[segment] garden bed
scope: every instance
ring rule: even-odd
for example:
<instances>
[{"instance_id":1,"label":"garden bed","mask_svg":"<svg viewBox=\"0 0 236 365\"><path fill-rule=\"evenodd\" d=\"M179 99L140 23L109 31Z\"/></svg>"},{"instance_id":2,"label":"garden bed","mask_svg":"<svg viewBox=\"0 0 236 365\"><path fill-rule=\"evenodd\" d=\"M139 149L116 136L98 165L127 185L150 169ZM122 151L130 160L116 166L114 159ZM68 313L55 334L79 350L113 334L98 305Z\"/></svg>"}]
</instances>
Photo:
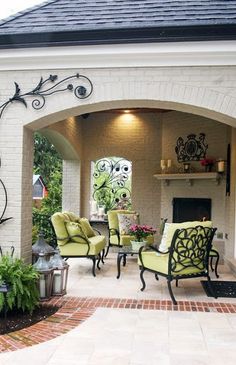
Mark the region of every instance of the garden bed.
<instances>
[{"instance_id":1,"label":"garden bed","mask_svg":"<svg viewBox=\"0 0 236 365\"><path fill-rule=\"evenodd\" d=\"M7 313L7 316L5 320L3 312L0 313L0 335L19 330L30 326L40 321L45 319L53 314L58 311L59 307L55 306L44 305L40 305L39 307L34 310L32 314L28 312L23 312L18 310L12 311Z\"/></svg>"}]
</instances>

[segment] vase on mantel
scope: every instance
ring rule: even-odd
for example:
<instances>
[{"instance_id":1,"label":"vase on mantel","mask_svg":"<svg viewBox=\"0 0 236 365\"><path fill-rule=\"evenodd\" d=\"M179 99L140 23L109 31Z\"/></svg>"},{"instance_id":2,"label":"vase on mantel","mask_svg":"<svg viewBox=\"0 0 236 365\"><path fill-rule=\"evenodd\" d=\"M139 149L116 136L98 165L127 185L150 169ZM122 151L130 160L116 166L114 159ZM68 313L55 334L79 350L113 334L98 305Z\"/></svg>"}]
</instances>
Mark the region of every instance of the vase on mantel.
<instances>
[{"instance_id":1,"label":"vase on mantel","mask_svg":"<svg viewBox=\"0 0 236 365\"><path fill-rule=\"evenodd\" d=\"M147 241L146 240L140 241L131 240L130 243L131 241L132 250L135 251L139 251L140 247L142 247L146 245L147 243Z\"/></svg>"}]
</instances>

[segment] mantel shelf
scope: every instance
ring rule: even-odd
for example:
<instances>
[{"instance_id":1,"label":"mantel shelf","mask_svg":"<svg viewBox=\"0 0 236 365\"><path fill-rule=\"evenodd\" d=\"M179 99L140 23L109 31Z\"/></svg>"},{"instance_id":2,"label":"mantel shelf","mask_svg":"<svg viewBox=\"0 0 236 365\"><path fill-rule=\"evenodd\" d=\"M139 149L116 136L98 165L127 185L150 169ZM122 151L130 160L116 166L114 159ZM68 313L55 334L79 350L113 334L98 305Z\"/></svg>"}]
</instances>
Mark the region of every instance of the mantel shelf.
<instances>
[{"instance_id":1,"label":"mantel shelf","mask_svg":"<svg viewBox=\"0 0 236 365\"><path fill-rule=\"evenodd\" d=\"M222 177L222 175L216 172L198 172L196 173L187 173L159 174L155 174L154 176L156 179L164 181L166 185L169 185L170 181L173 180L185 180L188 184L192 185L194 180L205 179L209 179L213 180L218 184L219 184Z\"/></svg>"}]
</instances>

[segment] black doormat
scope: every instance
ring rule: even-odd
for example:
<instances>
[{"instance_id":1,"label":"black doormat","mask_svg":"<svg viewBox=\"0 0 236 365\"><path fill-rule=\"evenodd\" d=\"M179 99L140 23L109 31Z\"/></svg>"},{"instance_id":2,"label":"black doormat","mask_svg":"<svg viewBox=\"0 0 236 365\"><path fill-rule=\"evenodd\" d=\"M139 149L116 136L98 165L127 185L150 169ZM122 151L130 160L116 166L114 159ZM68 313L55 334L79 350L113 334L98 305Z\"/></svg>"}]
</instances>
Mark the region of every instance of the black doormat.
<instances>
[{"instance_id":1,"label":"black doormat","mask_svg":"<svg viewBox=\"0 0 236 365\"><path fill-rule=\"evenodd\" d=\"M211 284L215 294L217 297L221 297L236 298L236 281L211 281ZM213 297L213 296L209 288L209 286L208 281L201 281L201 283L208 297Z\"/></svg>"}]
</instances>

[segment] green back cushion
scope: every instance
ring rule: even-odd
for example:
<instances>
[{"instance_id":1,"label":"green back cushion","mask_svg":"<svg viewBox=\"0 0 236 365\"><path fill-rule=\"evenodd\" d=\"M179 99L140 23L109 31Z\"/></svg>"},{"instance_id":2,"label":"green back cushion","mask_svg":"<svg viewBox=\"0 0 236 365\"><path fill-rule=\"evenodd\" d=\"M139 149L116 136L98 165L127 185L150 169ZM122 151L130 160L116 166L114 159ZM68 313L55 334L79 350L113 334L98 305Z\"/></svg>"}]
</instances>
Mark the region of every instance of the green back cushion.
<instances>
[{"instance_id":1,"label":"green back cushion","mask_svg":"<svg viewBox=\"0 0 236 365\"><path fill-rule=\"evenodd\" d=\"M82 227L79 223L73 222L66 222L66 228L70 237L70 241L78 243L84 243L88 242L88 238L82 228ZM78 237L73 237L76 236Z\"/></svg>"},{"instance_id":2,"label":"green back cushion","mask_svg":"<svg viewBox=\"0 0 236 365\"><path fill-rule=\"evenodd\" d=\"M109 229L115 229L119 230L118 214L132 214L136 213L135 211L121 210L111 210L107 212L108 217L108 221Z\"/></svg>"},{"instance_id":3,"label":"green back cushion","mask_svg":"<svg viewBox=\"0 0 236 365\"><path fill-rule=\"evenodd\" d=\"M72 222L79 222L80 218L72 212L67 211L63 212L63 213L67 219L68 220Z\"/></svg>"},{"instance_id":4,"label":"green back cushion","mask_svg":"<svg viewBox=\"0 0 236 365\"><path fill-rule=\"evenodd\" d=\"M68 232L67 231L65 226L65 222L66 220L69 221L69 219L65 217L66 216L62 213L58 213L60 212L53 214L53 216L51 218L52 223L57 237L57 241L58 245L62 245L66 244L69 240Z\"/></svg>"},{"instance_id":5,"label":"green back cushion","mask_svg":"<svg viewBox=\"0 0 236 365\"><path fill-rule=\"evenodd\" d=\"M95 233L89 222L90 221L86 218L81 218L79 222L81 225L84 232L88 238L95 236Z\"/></svg>"},{"instance_id":6,"label":"green back cushion","mask_svg":"<svg viewBox=\"0 0 236 365\"><path fill-rule=\"evenodd\" d=\"M208 227L211 228L212 226L212 222L210 221L203 221L205 222L197 221L188 221L190 222L174 223L165 223L165 226L161 241L159 248L159 250L163 252L167 251L171 244L172 239L175 231L176 231L176 229L188 228L198 226Z\"/></svg>"}]
</instances>

